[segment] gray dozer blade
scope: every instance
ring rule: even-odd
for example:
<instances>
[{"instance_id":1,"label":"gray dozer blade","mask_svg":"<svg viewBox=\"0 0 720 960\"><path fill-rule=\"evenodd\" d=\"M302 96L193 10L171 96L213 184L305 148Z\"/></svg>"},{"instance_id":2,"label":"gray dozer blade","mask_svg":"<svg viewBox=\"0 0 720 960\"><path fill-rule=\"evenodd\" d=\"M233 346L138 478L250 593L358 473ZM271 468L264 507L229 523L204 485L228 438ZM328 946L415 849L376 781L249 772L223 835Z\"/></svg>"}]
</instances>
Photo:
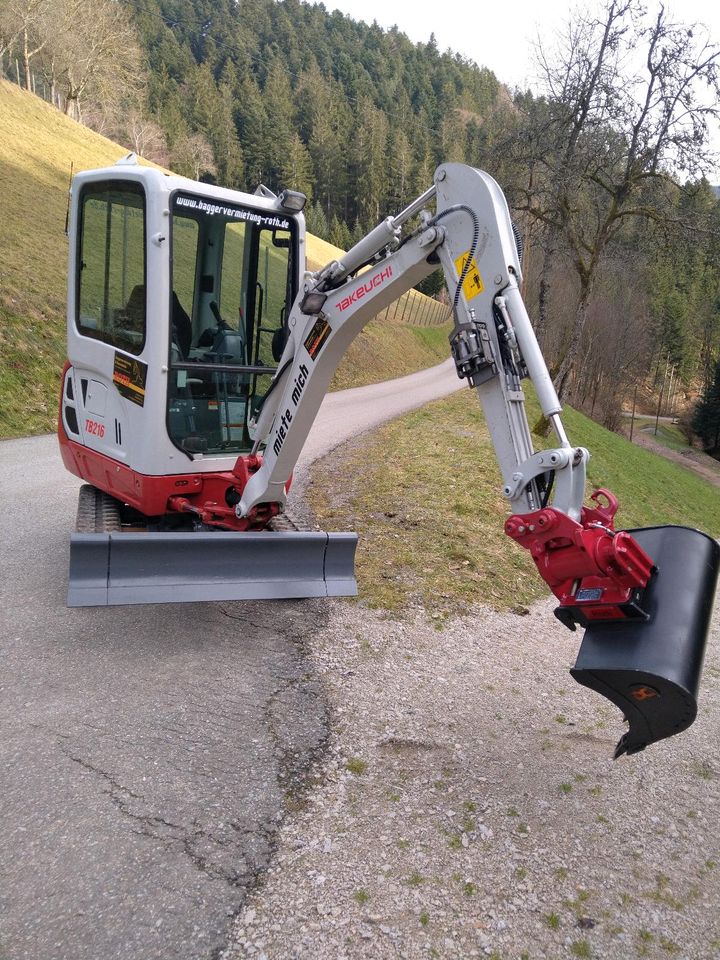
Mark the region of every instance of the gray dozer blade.
<instances>
[{"instance_id":1,"label":"gray dozer blade","mask_svg":"<svg viewBox=\"0 0 720 960\"><path fill-rule=\"evenodd\" d=\"M96 606L128 604L353 596L358 593L353 564L358 535L351 533L300 532L271 531L238 533L217 531L186 533L75 533L71 538L68 606Z\"/></svg>"},{"instance_id":2,"label":"gray dozer blade","mask_svg":"<svg viewBox=\"0 0 720 960\"><path fill-rule=\"evenodd\" d=\"M575 666L570 672L577 681L606 697L622 710L629 727L616 747L615 757L640 751L650 744L685 730L696 719L698 688L720 566L720 549L716 541L695 529L673 526L664 526L629 531L654 562L658 570L645 589L642 605L649 615L648 621L595 622L586 629Z\"/></svg>"}]
</instances>

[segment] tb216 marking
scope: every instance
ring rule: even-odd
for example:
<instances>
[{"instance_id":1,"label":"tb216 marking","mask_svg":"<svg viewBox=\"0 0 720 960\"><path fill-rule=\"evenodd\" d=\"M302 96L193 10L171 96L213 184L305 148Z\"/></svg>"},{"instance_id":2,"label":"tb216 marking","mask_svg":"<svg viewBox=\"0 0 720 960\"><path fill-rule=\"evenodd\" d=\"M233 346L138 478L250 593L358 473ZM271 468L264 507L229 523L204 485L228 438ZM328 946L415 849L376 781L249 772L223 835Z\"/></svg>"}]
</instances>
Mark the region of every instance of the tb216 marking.
<instances>
[{"instance_id":1,"label":"tb216 marking","mask_svg":"<svg viewBox=\"0 0 720 960\"><path fill-rule=\"evenodd\" d=\"M98 422L90 419L86 419L85 426L86 433L97 436L102 439L105 434L105 426Z\"/></svg>"}]
</instances>

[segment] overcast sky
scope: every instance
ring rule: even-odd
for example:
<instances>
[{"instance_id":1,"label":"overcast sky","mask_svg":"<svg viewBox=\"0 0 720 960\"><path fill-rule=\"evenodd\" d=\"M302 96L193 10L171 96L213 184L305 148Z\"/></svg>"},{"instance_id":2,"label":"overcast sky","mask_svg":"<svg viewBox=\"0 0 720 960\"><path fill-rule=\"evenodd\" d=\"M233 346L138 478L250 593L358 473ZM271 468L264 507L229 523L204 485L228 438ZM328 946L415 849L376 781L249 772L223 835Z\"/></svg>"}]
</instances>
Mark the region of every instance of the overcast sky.
<instances>
[{"instance_id":1,"label":"overcast sky","mask_svg":"<svg viewBox=\"0 0 720 960\"><path fill-rule=\"evenodd\" d=\"M374 21L386 29L395 25L415 42L426 42L434 32L440 51L450 49L492 70L500 80L510 86L535 87L535 70L533 64L533 44L540 37L546 46L552 45L553 36L562 30L576 4L564 0L511 0L500 3L490 3L485 0L442 0L438 3L379 0L324 0L326 8L331 11L337 9L357 20ZM720 45L720 3L703 0L667 0L665 5L674 20L689 23L704 23L708 28L711 41ZM720 128L713 138L720 153ZM590 0L580 7L586 11L593 8L594 3ZM646 6L655 8L652 0Z\"/></svg>"},{"instance_id":2,"label":"overcast sky","mask_svg":"<svg viewBox=\"0 0 720 960\"><path fill-rule=\"evenodd\" d=\"M371 23L375 19L381 27L388 28L395 25L415 42L426 42L434 32L441 52L449 48L493 70L499 79L509 85L532 85L533 73L531 63L533 42L539 35L546 41L552 41L553 34L560 30L577 4L561 0L512 0L501 3L490 3L485 0L441 0L440 4L417 0L393 3L386 0L324 0L327 10L338 9L356 19ZM669 0L665 5L675 20L705 23L714 42L720 43L720 3L701 0ZM582 10L592 8L592 2L580 5Z\"/></svg>"}]
</instances>

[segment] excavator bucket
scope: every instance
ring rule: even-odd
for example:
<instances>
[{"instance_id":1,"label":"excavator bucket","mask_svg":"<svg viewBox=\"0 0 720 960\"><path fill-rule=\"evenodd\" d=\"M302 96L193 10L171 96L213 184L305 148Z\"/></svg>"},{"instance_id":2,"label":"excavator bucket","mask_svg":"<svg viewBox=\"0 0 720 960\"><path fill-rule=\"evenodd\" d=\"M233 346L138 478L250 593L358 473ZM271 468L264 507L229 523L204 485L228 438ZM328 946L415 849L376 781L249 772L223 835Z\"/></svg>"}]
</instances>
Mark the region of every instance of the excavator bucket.
<instances>
[{"instance_id":1,"label":"excavator bucket","mask_svg":"<svg viewBox=\"0 0 720 960\"><path fill-rule=\"evenodd\" d=\"M616 747L615 757L640 751L652 743L683 731L694 722L697 712L697 694L720 564L720 548L715 540L696 530L677 526L662 526L629 531L653 561L657 570L644 592L643 607L649 616L646 621L595 622L586 629L572 675L578 682L603 695L622 710L629 727Z\"/></svg>"},{"instance_id":2,"label":"excavator bucket","mask_svg":"<svg viewBox=\"0 0 720 960\"><path fill-rule=\"evenodd\" d=\"M238 533L218 532L148 532L75 533L71 540L68 606L98 606L126 604L353 596L357 594L354 565L357 534L295 531L270 531Z\"/></svg>"}]
</instances>

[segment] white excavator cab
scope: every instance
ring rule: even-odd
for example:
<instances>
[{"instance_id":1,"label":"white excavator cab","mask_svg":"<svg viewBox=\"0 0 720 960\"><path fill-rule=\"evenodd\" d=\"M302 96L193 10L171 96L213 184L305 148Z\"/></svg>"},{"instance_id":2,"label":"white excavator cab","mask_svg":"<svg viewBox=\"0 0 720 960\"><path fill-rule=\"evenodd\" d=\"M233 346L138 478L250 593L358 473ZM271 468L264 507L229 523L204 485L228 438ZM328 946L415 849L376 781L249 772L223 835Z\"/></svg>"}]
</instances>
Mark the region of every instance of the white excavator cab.
<instances>
[{"instance_id":1,"label":"white excavator cab","mask_svg":"<svg viewBox=\"0 0 720 960\"><path fill-rule=\"evenodd\" d=\"M300 224L297 219L270 215L232 204L224 204L221 210L185 192L176 194L171 200L171 231L172 299L170 307L171 356L167 401L169 437L179 448L207 454L243 453L253 445L247 428L270 384L284 346L287 315L297 292ZM188 305L187 314L182 305L183 299Z\"/></svg>"},{"instance_id":2,"label":"white excavator cab","mask_svg":"<svg viewBox=\"0 0 720 960\"><path fill-rule=\"evenodd\" d=\"M63 424L68 437L81 443L89 456L109 456L143 476L231 470L239 454L252 448L249 424L270 384L286 339L285 326L305 262L300 250L305 239L300 194L276 198L267 191L253 196L189 181L126 161L108 170L77 175L73 184L68 332L69 386L63 406ZM108 489L111 495L127 496L128 489Z\"/></svg>"}]
</instances>

